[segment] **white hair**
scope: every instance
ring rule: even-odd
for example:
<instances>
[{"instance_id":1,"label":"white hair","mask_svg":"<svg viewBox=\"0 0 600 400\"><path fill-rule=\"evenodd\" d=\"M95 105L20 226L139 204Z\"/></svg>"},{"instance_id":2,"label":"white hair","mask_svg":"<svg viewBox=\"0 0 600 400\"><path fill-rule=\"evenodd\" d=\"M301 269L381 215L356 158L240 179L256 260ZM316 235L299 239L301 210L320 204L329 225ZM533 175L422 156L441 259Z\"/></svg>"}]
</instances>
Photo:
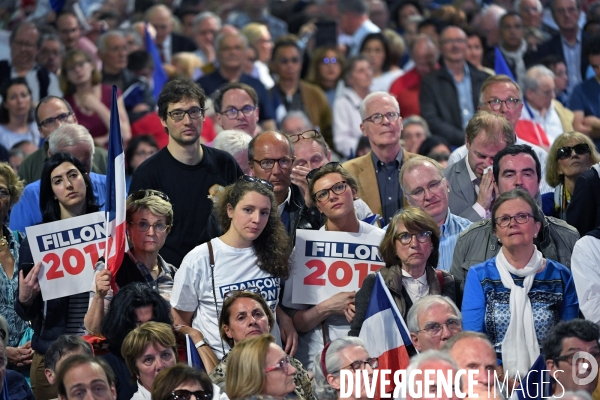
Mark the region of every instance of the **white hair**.
<instances>
[{"instance_id":1,"label":"white hair","mask_svg":"<svg viewBox=\"0 0 600 400\"><path fill-rule=\"evenodd\" d=\"M225 151L231 154L231 155L235 155L243 151L248 151L248 145L252 138L249 134L240 130L233 130L224 130L219 133L214 140L213 145L214 148Z\"/></svg>"},{"instance_id":2,"label":"white hair","mask_svg":"<svg viewBox=\"0 0 600 400\"><path fill-rule=\"evenodd\" d=\"M379 91L371 93L365 97L360 106L359 109L361 120L363 120L368 117L366 114L366 109L369 102L375 99L387 97L390 98L395 106L397 112L400 112L399 104L396 98L388 92Z\"/></svg>"},{"instance_id":3,"label":"white hair","mask_svg":"<svg viewBox=\"0 0 600 400\"><path fill-rule=\"evenodd\" d=\"M216 20L218 26L218 30L220 30L222 26L222 21L220 17L214 13L209 11L206 11L199 14L194 17L193 22L194 29L197 29L200 24L205 20L209 18L212 18Z\"/></svg>"},{"instance_id":4,"label":"white hair","mask_svg":"<svg viewBox=\"0 0 600 400\"><path fill-rule=\"evenodd\" d=\"M48 139L50 153L55 154L62 151L66 147L75 146L81 144L86 144L90 147L91 155L93 156L95 149L93 138L89 132L84 126L77 124L65 124L60 126L53 132L51 134Z\"/></svg>"},{"instance_id":5,"label":"white hair","mask_svg":"<svg viewBox=\"0 0 600 400\"><path fill-rule=\"evenodd\" d=\"M520 13L520 6L523 0L516 0L514 4L514 11ZM542 12L543 10L543 6L540 0L536 0L536 4L539 12Z\"/></svg>"},{"instance_id":6,"label":"white hair","mask_svg":"<svg viewBox=\"0 0 600 400\"><path fill-rule=\"evenodd\" d=\"M456 317L462 320L462 315L456 304L450 298L440 295L430 295L423 297L413 304L408 313L406 319L407 327L411 333L415 333L419 331L418 316L423 314L431 307L437 304L444 304L450 306L454 311Z\"/></svg>"},{"instance_id":7,"label":"white hair","mask_svg":"<svg viewBox=\"0 0 600 400\"><path fill-rule=\"evenodd\" d=\"M550 69L542 65L537 65L528 69L525 77L524 77L522 90L525 92L529 89L530 90L536 90L539 86L539 80L543 77L549 77L554 79L555 75Z\"/></svg>"}]
</instances>

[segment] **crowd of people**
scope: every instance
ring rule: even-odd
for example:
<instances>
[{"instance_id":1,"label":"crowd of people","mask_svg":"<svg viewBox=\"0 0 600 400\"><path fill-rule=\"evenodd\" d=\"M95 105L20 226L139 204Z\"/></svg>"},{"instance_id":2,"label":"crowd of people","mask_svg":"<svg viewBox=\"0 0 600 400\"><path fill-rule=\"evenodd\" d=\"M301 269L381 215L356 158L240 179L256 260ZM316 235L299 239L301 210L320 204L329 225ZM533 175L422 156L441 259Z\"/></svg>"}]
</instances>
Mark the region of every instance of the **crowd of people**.
<instances>
[{"instance_id":1,"label":"crowd of people","mask_svg":"<svg viewBox=\"0 0 600 400\"><path fill-rule=\"evenodd\" d=\"M379 350L385 334L364 333L378 281L384 284L409 331L407 377L413 370L476 370L462 381L483 398L510 399L533 364L550 371L545 397L600 400L598 373L576 357L582 351L600 363L600 1L558 0L427 1L423 0L167 1L83 0L1 3L0 72L0 396L4 399L208 400L213 399L340 399L345 371L364 371L369 380L380 366ZM116 270L102 257L93 261L93 277L83 292L60 297L46 296L48 264L40 260L30 228L48 222L60 226L91 217L111 200L106 177L113 86L117 88L118 119L125 148L127 250ZM307 235L349 239L376 244L378 265L353 284L328 285L315 301L301 261ZM435 385L421 376L401 383L402 388L435 391ZM368 398L364 381L349 398ZM317 285L339 278L332 268ZM200 369L186 365L192 354L200 360ZM416 398L410 389L398 398Z\"/></svg>"}]
</instances>

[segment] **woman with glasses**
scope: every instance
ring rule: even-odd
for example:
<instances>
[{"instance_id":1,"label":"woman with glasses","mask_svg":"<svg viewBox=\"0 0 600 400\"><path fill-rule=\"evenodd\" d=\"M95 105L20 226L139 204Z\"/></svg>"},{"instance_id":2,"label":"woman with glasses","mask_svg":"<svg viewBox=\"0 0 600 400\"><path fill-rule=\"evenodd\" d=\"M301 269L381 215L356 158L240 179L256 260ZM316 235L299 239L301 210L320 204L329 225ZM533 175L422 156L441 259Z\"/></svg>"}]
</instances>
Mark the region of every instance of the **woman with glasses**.
<instances>
[{"instance_id":1,"label":"woman with glasses","mask_svg":"<svg viewBox=\"0 0 600 400\"><path fill-rule=\"evenodd\" d=\"M216 212L224 234L197 247L187 254L175 276L171 300L175 323L193 327L201 332L205 339L197 343L198 347L209 346L220 360L229 351L229 345L220 339L218 320L226 294L231 291L256 288L266 300L272 312L278 314L283 311L278 308L280 286L280 279L286 279L289 275L290 241L280 220L273 192L273 187L268 181L244 175L235 183L226 187L218 196ZM274 337L280 338L279 329L275 323Z\"/></svg>"},{"instance_id":2,"label":"woman with glasses","mask_svg":"<svg viewBox=\"0 0 600 400\"><path fill-rule=\"evenodd\" d=\"M291 363L289 356L274 341L273 335L265 334L244 340L236 345L229 356L228 369L225 386L225 391L230 400L240 400L255 395L262 395L271 396L281 400L296 389L294 378L297 370Z\"/></svg>"},{"instance_id":3,"label":"woman with glasses","mask_svg":"<svg viewBox=\"0 0 600 400\"><path fill-rule=\"evenodd\" d=\"M438 264L440 233L439 227L432 218L421 209L414 207L406 207L395 214L387 228L379 249L385 267L379 270L403 318L406 318L408 311L417 300L428 295L444 295L456 302L456 291L454 277L446 271L436 269ZM376 277L376 274L370 274L365 279L360 290L355 294L356 313L352 322L349 335L358 336L366 315Z\"/></svg>"},{"instance_id":4,"label":"woman with glasses","mask_svg":"<svg viewBox=\"0 0 600 400\"><path fill-rule=\"evenodd\" d=\"M544 258L535 246L534 241L542 224L542 215L534 201L527 192L519 188L499 195L492 208L492 220L494 224L494 233L503 245L497 256L470 268L465 283L462 310L464 330L483 332L488 336L502 362L504 374L513 379L517 373L525 375L540 353L540 346L551 328L560 321L577 318L579 309L575 288L570 270L557 262Z\"/></svg>"},{"instance_id":5,"label":"woman with glasses","mask_svg":"<svg viewBox=\"0 0 600 400\"><path fill-rule=\"evenodd\" d=\"M546 165L546 180L550 186L554 187L554 192L542 195L544 214L566 220L566 213L575 185L577 178L586 171L590 169L592 165L600 162L600 157L592 140L587 136L578 132L565 132L556 138L551 147Z\"/></svg>"},{"instance_id":6,"label":"woman with glasses","mask_svg":"<svg viewBox=\"0 0 600 400\"><path fill-rule=\"evenodd\" d=\"M18 77L9 79L3 84L0 90L0 95L2 99L0 106L0 144L9 150L15 145L24 141L28 141L34 144L36 149L40 141L40 133L37 125L34 121L32 97L30 89L25 78Z\"/></svg>"},{"instance_id":7,"label":"woman with glasses","mask_svg":"<svg viewBox=\"0 0 600 400\"><path fill-rule=\"evenodd\" d=\"M369 379L372 379L373 370L378 367L378 359L370 357L364 346L362 340L358 338L346 336L332 341L320 352L315 356L314 363L314 377L312 383L316 398L323 400L336 400L340 399L341 378L339 373L343 370L348 370L353 374L359 370L368 370ZM352 389L350 397L343 397L350 399L368 399L363 382L360 395ZM348 381L345 386L348 387Z\"/></svg>"},{"instance_id":8,"label":"woman with glasses","mask_svg":"<svg viewBox=\"0 0 600 400\"><path fill-rule=\"evenodd\" d=\"M232 349L238 343L248 338L270 333L274 326L274 318L269 306L257 290L229 292L224 301L222 311L219 317L220 336ZM302 364L297 359L290 357L290 363L296 370L294 377L295 387L294 392L299 399L309 400L314 399L309 376ZM231 351L224 357L214 370L210 373L210 377L214 384L224 390Z\"/></svg>"},{"instance_id":9,"label":"woman with glasses","mask_svg":"<svg viewBox=\"0 0 600 400\"><path fill-rule=\"evenodd\" d=\"M306 78L307 81L320 87L325 92L330 108L333 108L333 104L338 91L342 90L341 84L342 72L345 62L344 54L336 46L324 46L316 49L312 55Z\"/></svg>"},{"instance_id":10,"label":"woman with glasses","mask_svg":"<svg viewBox=\"0 0 600 400\"><path fill-rule=\"evenodd\" d=\"M219 393L212 384L205 372L200 371L185 364L180 363L161 371L156 377L152 386L151 396L152 400L211 400L213 397L218 398Z\"/></svg>"},{"instance_id":11,"label":"woman with glasses","mask_svg":"<svg viewBox=\"0 0 600 400\"><path fill-rule=\"evenodd\" d=\"M79 124L87 127L97 146L106 146L108 142L108 134L110 126L110 115L112 96L112 86L102 84L102 76L86 53L80 50L72 50L63 58L60 77L60 86L66 100L71 106ZM131 138L130 125L123 100L119 93L118 101L119 117L122 137L125 143Z\"/></svg>"},{"instance_id":12,"label":"woman with glasses","mask_svg":"<svg viewBox=\"0 0 600 400\"><path fill-rule=\"evenodd\" d=\"M352 152L357 146L359 139L363 136L360 128L362 120L359 110L361 104L365 97L371 92L370 88L372 81L373 73L372 68L367 58L361 54L350 58L347 62L343 75L345 86L342 91L338 94L334 102L332 111L333 115L333 139L336 151L347 159L352 158Z\"/></svg>"}]
</instances>

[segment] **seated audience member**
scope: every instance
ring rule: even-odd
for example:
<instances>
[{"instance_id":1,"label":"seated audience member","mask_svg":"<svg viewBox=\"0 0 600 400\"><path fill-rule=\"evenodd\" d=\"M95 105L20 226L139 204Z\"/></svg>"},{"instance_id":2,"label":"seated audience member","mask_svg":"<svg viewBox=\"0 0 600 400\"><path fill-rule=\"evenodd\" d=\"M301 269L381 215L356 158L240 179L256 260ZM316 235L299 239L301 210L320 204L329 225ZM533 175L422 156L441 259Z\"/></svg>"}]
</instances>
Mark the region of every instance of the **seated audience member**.
<instances>
[{"instance_id":1,"label":"seated audience member","mask_svg":"<svg viewBox=\"0 0 600 400\"><path fill-rule=\"evenodd\" d=\"M454 214L474 222L487 218L494 198L495 182L491 169L494 157L497 153L506 147L514 144L514 136L511 126L504 117L484 111L480 111L470 120L466 128L466 140L468 152L467 156L463 159L444 171L445 176L448 181L450 190L449 199L449 210Z\"/></svg>"},{"instance_id":2,"label":"seated audience member","mask_svg":"<svg viewBox=\"0 0 600 400\"><path fill-rule=\"evenodd\" d=\"M416 400L424 398L436 398L439 387L435 379L426 379L425 371L437 371L437 374L442 374L447 377L450 372L452 377L455 377L459 369L456 363L448 353L437 350L428 350L412 358L406 372L406 376L413 374L415 378L411 381L412 387L406 387L406 400ZM453 397L443 397L443 399L454 400L458 400L456 392L456 388L450 385L453 390ZM411 388L412 392L420 396L411 397ZM416 370L424 371L420 373L414 371Z\"/></svg>"},{"instance_id":3,"label":"seated audience member","mask_svg":"<svg viewBox=\"0 0 600 400\"><path fill-rule=\"evenodd\" d=\"M196 49L196 45L191 39L174 32L174 20L172 12L168 6L161 4L156 4L145 11L144 20L148 21L156 30L156 35L154 41L161 57L162 63L170 64L174 54L188 51L193 53Z\"/></svg>"},{"instance_id":4,"label":"seated audience member","mask_svg":"<svg viewBox=\"0 0 600 400\"><path fill-rule=\"evenodd\" d=\"M134 172L140 164L153 155L158 152L159 148L153 136L149 135L134 136L129 142L125 150L125 160L126 184L127 192L129 192L129 185L131 181L131 178Z\"/></svg>"},{"instance_id":5,"label":"seated audience member","mask_svg":"<svg viewBox=\"0 0 600 400\"><path fill-rule=\"evenodd\" d=\"M53 156L59 153L64 152L71 154L83 165L84 169L83 173L88 176L92 191L92 195L96 204L101 205L105 204L106 198L106 176L91 172L93 156L95 149L93 139L86 128L77 124L65 124L57 128L49 138L49 153ZM11 212L10 223L10 229L25 232L26 227L42 222L43 218L43 212L40 208L41 180L38 179L26 186L18 203L15 204ZM44 163L48 163L49 157Z\"/></svg>"},{"instance_id":6,"label":"seated audience member","mask_svg":"<svg viewBox=\"0 0 600 400\"><path fill-rule=\"evenodd\" d=\"M216 55L215 54L214 41L215 37L222 27L221 19L215 14L209 11L205 11L196 15L193 20L193 33L192 37L198 49L194 52L202 61L205 65L214 63Z\"/></svg>"},{"instance_id":7,"label":"seated audience member","mask_svg":"<svg viewBox=\"0 0 600 400\"><path fill-rule=\"evenodd\" d=\"M405 162L400 171L399 178L402 189L408 203L412 206L420 208L432 218L440 229L439 258L437 269L449 271L451 266L454 250L459 234L470 227L471 221L451 213L449 207L450 186L443 174L443 166L428 157L416 156Z\"/></svg>"},{"instance_id":8,"label":"seated audience member","mask_svg":"<svg viewBox=\"0 0 600 400\"><path fill-rule=\"evenodd\" d=\"M490 75L495 75L494 70L486 67L482 65L484 53L485 40L483 36L478 32L474 29L464 29L467 36L467 45L466 60L480 71L484 71Z\"/></svg>"},{"instance_id":9,"label":"seated audience member","mask_svg":"<svg viewBox=\"0 0 600 400\"><path fill-rule=\"evenodd\" d=\"M340 85L342 77L342 73L345 63L345 56L336 46L323 46L316 49L311 58L306 77L306 81L320 87L324 92L327 98L330 108L333 109L333 104L337 93L340 89Z\"/></svg>"},{"instance_id":10,"label":"seated audience member","mask_svg":"<svg viewBox=\"0 0 600 400\"><path fill-rule=\"evenodd\" d=\"M593 67L595 75L576 84L571 79L568 87L573 89L569 96L568 106L574 113L573 128L577 131L590 136L596 138L600 132L600 107L597 98L600 89L600 85L598 81L600 74L598 67L598 62L600 58L600 36L597 35L590 39L584 52L582 52L582 59L587 59ZM572 75L570 71L571 65L568 61L567 68L569 79Z\"/></svg>"},{"instance_id":11,"label":"seated audience member","mask_svg":"<svg viewBox=\"0 0 600 400\"><path fill-rule=\"evenodd\" d=\"M184 78L194 80L200 77L202 73L201 67L204 65L199 57L195 53L189 52L181 52L174 55L173 56L171 63L175 70L175 74Z\"/></svg>"},{"instance_id":12,"label":"seated audience member","mask_svg":"<svg viewBox=\"0 0 600 400\"><path fill-rule=\"evenodd\" d=\"M379 270L397 305L399 311L404 319L414 303L421 298L433 294L442 294L456 301L456 292L454 278L446 271L435 269L438 264L440 229L430 216L420 209L415 207L407 207L394 215L389 225L379 248L382 259L385 263L385 267ZM358 336L368 308L376 278L376 274L369 274L363 282L361 289L357 292L355 301L356 311L349 334L353 336Z\"/></svg>"},{"instance_id":13,"label":"seated audience member","mask_svg":"<svg viewBox=\"0 0 600 400\"><path fill-rule=\"evenodd\" d=\"M225 386L225 390L229 398L233 400L240 400L253 395L263 395L272 396L279 399L283 399L296 390L295 377L297 370L291 363L290 357L275 343L275 339L269 333L249 338L240 342L233 348L229 357ZM312 393L308 393L307 398L312 398ZM306 397L297 397L302 400Z\"/></svg>"},{"instance_id":14,"label":"seated audience member","mask_svg":"<svg viewBox=\"0 0 600 400\"><path fill-rule=\"evenodd\" d=\"M371 87L371 91L389 91L391 84L405 72L401 69L397 68L392 68L389 42L382 32L368 34L364 39L360 48L360 53L367 58L371 66L373 77Z\"/></svg>"},{"instance_id":15,"label":"seated audience member","mask_svg":"<svg viewBox=\"0 0 600 400\"><path fill-rule=\"evenodd\" d=\"M498 153L494 159L494 177L500 195L513 189L520 188L526 190L531 198L537 198L539 194L539 182L541 175L541 166L533 149L526 145L514 145L506 148ZM455 248L452 264L450 271L457 281L463 286L468 271L471 266L481 263L497 255L502 245L496 233L495 221L487 219L471 226L468 230L461 234ZM571 256L573 248L579 236L575 229L559 219L545 217L538 206L535 210L540 216L541 227L532 241L544 257L569 267L571 263Z\"/></svg>"},{"instance_id":16,"label":"seated audience member","mask_svg":"<svg viewBox=\"0 0 600 400\"><path fill-rule=\"evenodd\" d=\"M586 319L594 322L600 325L600 270L599 266L600 254L600 226L586 233L576 242L571 259L571 269L580 305L581 312Z\"/></svg>"},{"instance_id":17,"label":"seated audience member","mask_svg":"<svg viewBox=\"0 0 600 400\"><path fill-rule=\"evenodd\" d=\"M47 379L50 385L55 385L57 374L61 366L68 357L79 354L93 356L93 353L91 345L81 337L72 335L60 335L57 340L52 343L46 352L44 359L44 371Z\"/></svg>"},{"instance_id":18,"label":"seated audience member","mask_svg":"<svg viewBox=\"0 0 600 400\"><path fill-rule=\"evenodd\" d=\"M411 339L415 349L421 352L428 350L441 350L450 339L457 334L462 331L462 316L454 301L447 297L439 295L428 295L416 301L408 312L406 319L407 327L410 333Z\"/></svg>"},{"instance_id":19,"label":"seated audience member","mask_svg":"<svg viewBox=\"0 0 600 400\"><path fill-rule=\"evenodd\" d=\"M101 332L95 332L103 335L106 339L110 353L100 357L110 365L116 376L114 383L119 399L131 399L138 389L137 385L129 379L130 375L126 362L121 353L122 346L127 334L143 323L150 321L159 322L172 325L172 318L168 302L162 298L158 292L146 284L135 282L120 289L112 300L108 309L102 321Z\"/></svg>"},{"instance_id":20,"label":"seated audience member","mask_svg":"<svg viewBox=\"0 0 600 400\"><path fill-rule=\"evenodd\" d=\"M248 161L248 146L253 137L244 131L235 129L230 129L228 130L223 130L218 134L213 142L213 148L225 151L232 155L239 165L245 175L251 175L251 170Z\"/></svg>"},{"instance_id":21,"label":"seated audience member","mask_svg":"<svg viewBox=\"0 0 600 400\"><path fill-rule=\"evenodd\" d=\"M0 398L14 400L34 400L34 396L28 383L20 372L11 369L7 369L8 357L7 345L10 338L10 331L6 319L0 314Z\"/></svg>"},{"instance_id":22,"label":"seated audience member","mask_svg":"<svg viewBox=\"0 0 600 400\"><path fill-rule=\"evenodd\" d=\"M215 113L216 122L224 130L241 130L253 137L257 132L257 125L259 117L258 97L255 90L250 86L244 83L236 82L228 83L219 88L212 96Z\"/></svg>"},{"instance_id":23,"label":"seated audience member","mask_svg":"<svg viewBox=\"0 0 600 400\"><path fill-rule=\"evenodd\" d=\"M361 370L366 370L369 377L372 377L373 372L378 366L378 359L370 357L366 349L362 340L358 338L346 336L334 340L328 343L325 348L314 356L313 365L312 369L314 374L312 385L316 398L324 400L337 400L342 399L340 378L342 370L347 370L352 373ZM351 399L367 399L364 382L361 385L360 394L354 393L354 385ZM347 381L345 387L349 387Z\"/></svg>"},{"instance_id":24,"label":"seated audience member","mask_svg":"<svg viewBox=\"0 0 600 400\"><path fill-rule=\"evenodd\" d=\"M421 117L417 115L413 115L403 119L402 123L403 127L401 138L404 142L404 148L411 153L418 153L421 146L427 138L431 137L431 135L427 122Z\"/></svg>"},{"instance_id":25,"label":"seated audience member","mask_svg":"<svg viewBox=\"0 0 600 400\"><path fill-rule=\"evenodd\" d=\"M560 320L570 320L578 316L579 308L571 273L565 266L544 256L535 246L534 241L542 227L543 215L529 193L522 189L515 189L504 193L497 198L492 209L493 231L503 245L497 256L470 268L466 278L462 308L464 329L485 333L493 344L498 357L502 359L503 371L509 378L525 374L539 356L542 343L553 324ZM523 282L523 287L515 283L515 276Z\"/></svg>"},{"instance_id":26,"label":"seated audience member","mask_svg":"<svg viewBox=\"0 0 600 400\"><path fill-rule=\"evenodd\" d=\"M281 132L289 136L293 135L297 135L303 132L313 129L313 127L308 117L304 112L300 111L289 111L286 115L281 122Z\"/></svg>"},{"instance_id":27,"label":"seated audience member","mask_svg":"<svg viewBox=\"0 0 600 400\"><path fill-rule=\"evenodd\" d=\"M449 165L448 166L448 161L451 154L450 146L446 140L440 137L436 136L431 136L424 141L419 148L418 153L420 155L426 156L436 161L446 169Z\"/></svg>"},{"instance_id":28,"label":"seated audience member","mask_svg":"<svg viewBox=\"0 0 600 400\"><path fill-rule=\"evenodd\" d=\"M58 388L58 396L59 400L77 400L83 398L100 398L108 400L116 400L118 395L115 385L115 374L110 367L104 360L88 355L75 355L66 359L58 373L56 380Z\"/></svg>"},{"instance_id":29,"label":"seated audience member","mask_svg":"<svg viewBox=\"0 0 600 400\"><path fill-rule=\"evenodd\" d=\"M565 62L563 59L556 56L550 55L541 60L541 63L551 70L554 74L555 94L556 99L565 107L569 107L569 95L567 92L569 85L569 79Z\"/></svg>"},{"instance_id":30,"label":"seated audience member","mask_svg":"<svg viewBox=\"0 0 600 400\"><path fill-rule=\"evenodd\" d=\"M275 322L274 317L268 305L260 293L252 291L235 291L225 299L222 311L219 317L219 331L221 339L232 348L240 342L247 338L269 334L273 329ZM300 399L314 399L310 384L310 379L302 364L296 359L290 356L290 362L296 370L294 377L295 387L294 391ZM211 381L220 388L224 389L231 352L229 352L210 374Z\"/></svg>"},{"instance_id":31,"label":"seated audience member","mask_svg":"<svg viewBox=\"0 0 600 400\"><path fill-rule=\"evenodd\" d=\"M582 173L576 181L576 182L566 214L566 221L578 230L579 234L583 235L600 225L600 164L594 164L591 169Z\"/></svg>"},{"instance_id":32,"label":"seated audience member","mask_svg":"<svg viewBox=\"0 0 600 400\"><path fill-rule=\"evenodd\" d=\"M346 63L343 73L343 77L345 86L336 97L332 109L334 122L333 129L333 143L337 152L347 159L353 158L353 151L362 135L360 126L363 118L359 110L363 101L371 91L370 88L372 80L372 69L366 57L360 55L349 58Z\"/></svg>"},{"instance_id":33,"label":"seated audience member","mask_svg":"<svg viewBox=\"0 0 600 400\"><path fill-rule=\"evenodd\" d=\"M37 124L34 123L33 112L33 105L31 91L25 79L21 77L17 77L5 81L0 89L0 94L2 101L0 105L0 144L7 149L11 149L16 144L22 141L27 140L33 142L37 147L40 142L40 134Z\"/></svg>"},{"instance_id":34,"label":"seated audience member","mask_svg":"<svg viewBox=\"0 0 600 400\"><path fill-rule=\"evenodd\" d=\"M589 170L593 164L600 162L600 157L593 142L588 136L578 132L566 132L558 136L550 148L548 160L546 166L546 179L549 185L554 187L554 193L547 193L542 196L544 214L554 216L563 220L567 220L567 210L575 188L575 184L579 176Z\"/></svg>"},{"instance_id":35,"label":"seated audience member","mask_svg":"<svg viewBox=\"0 0 600 400\"><path fill-rule=\"evenodd\" d=\"M566 391L582 391L590 395L596 390L598 382L598 373L593 375L592 363L588 362L587 367L581 368L584 364L576 360L574 356L579 352L585 352L598 362L600 358L600 349L599 345L600 333L598 325L592 321L577 319L560 322L549 331L543 344L543 353L552 383L552 395L556 398L563 398ZM582 378L590 377L594 378L582 385ZM575 363L579 367L577 371L574 369Z\"/></svg>"},{"instance_id":36,"label":"seated audience member","mask_svg":"<svg viewBox=\"0 0 600 400\"><path fill-rule=\"evenodd\" d=\"M254 72L253 76L259 79L264 85L267 90L269 90L273 87L275 83L270 73L268 63L271 61L273 48L273 42L269 31L266 25L258 22L250 22L243 27L242 32L248 39L249 48L254 49L256 53L255 61L252 63L251 67Z\"/></svg>"},{"instance_id":37,"label":"seated audience member","mask_svg":"<svg viewBox=\"0 0 600 400\"><path fill-rule=\"evenodd\" d=\"M211 381L204 371L200 371L185 364L180 363L163 370L156 376L152 387L151 398L156 400L191 399L192 394L198 400L209 400L213 399L213 394L217 399L219 394L218 388L211 384Z\"/></svg>"}]
</instances>

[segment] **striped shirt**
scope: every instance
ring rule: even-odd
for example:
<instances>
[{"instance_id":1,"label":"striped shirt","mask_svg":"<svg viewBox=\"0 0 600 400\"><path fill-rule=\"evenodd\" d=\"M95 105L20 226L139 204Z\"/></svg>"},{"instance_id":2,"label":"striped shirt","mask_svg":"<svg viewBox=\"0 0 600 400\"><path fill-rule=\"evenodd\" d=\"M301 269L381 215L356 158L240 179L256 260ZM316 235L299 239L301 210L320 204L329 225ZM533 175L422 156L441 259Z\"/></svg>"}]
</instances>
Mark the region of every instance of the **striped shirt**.
<instances>
[{"instance_id":1,"label":"striped shirt","mask_svg":"<svg viewBox=\"0 0 600 400\"><path fill-rule=\"evenodd\" d=\"M460 233L468 229L472 222L469 220L453 214L452 214L448 208L448 213L445 222L440 228L439 259L437 269L449 271L452 264L454 249Z\"/></svg>"}]
</instances>

